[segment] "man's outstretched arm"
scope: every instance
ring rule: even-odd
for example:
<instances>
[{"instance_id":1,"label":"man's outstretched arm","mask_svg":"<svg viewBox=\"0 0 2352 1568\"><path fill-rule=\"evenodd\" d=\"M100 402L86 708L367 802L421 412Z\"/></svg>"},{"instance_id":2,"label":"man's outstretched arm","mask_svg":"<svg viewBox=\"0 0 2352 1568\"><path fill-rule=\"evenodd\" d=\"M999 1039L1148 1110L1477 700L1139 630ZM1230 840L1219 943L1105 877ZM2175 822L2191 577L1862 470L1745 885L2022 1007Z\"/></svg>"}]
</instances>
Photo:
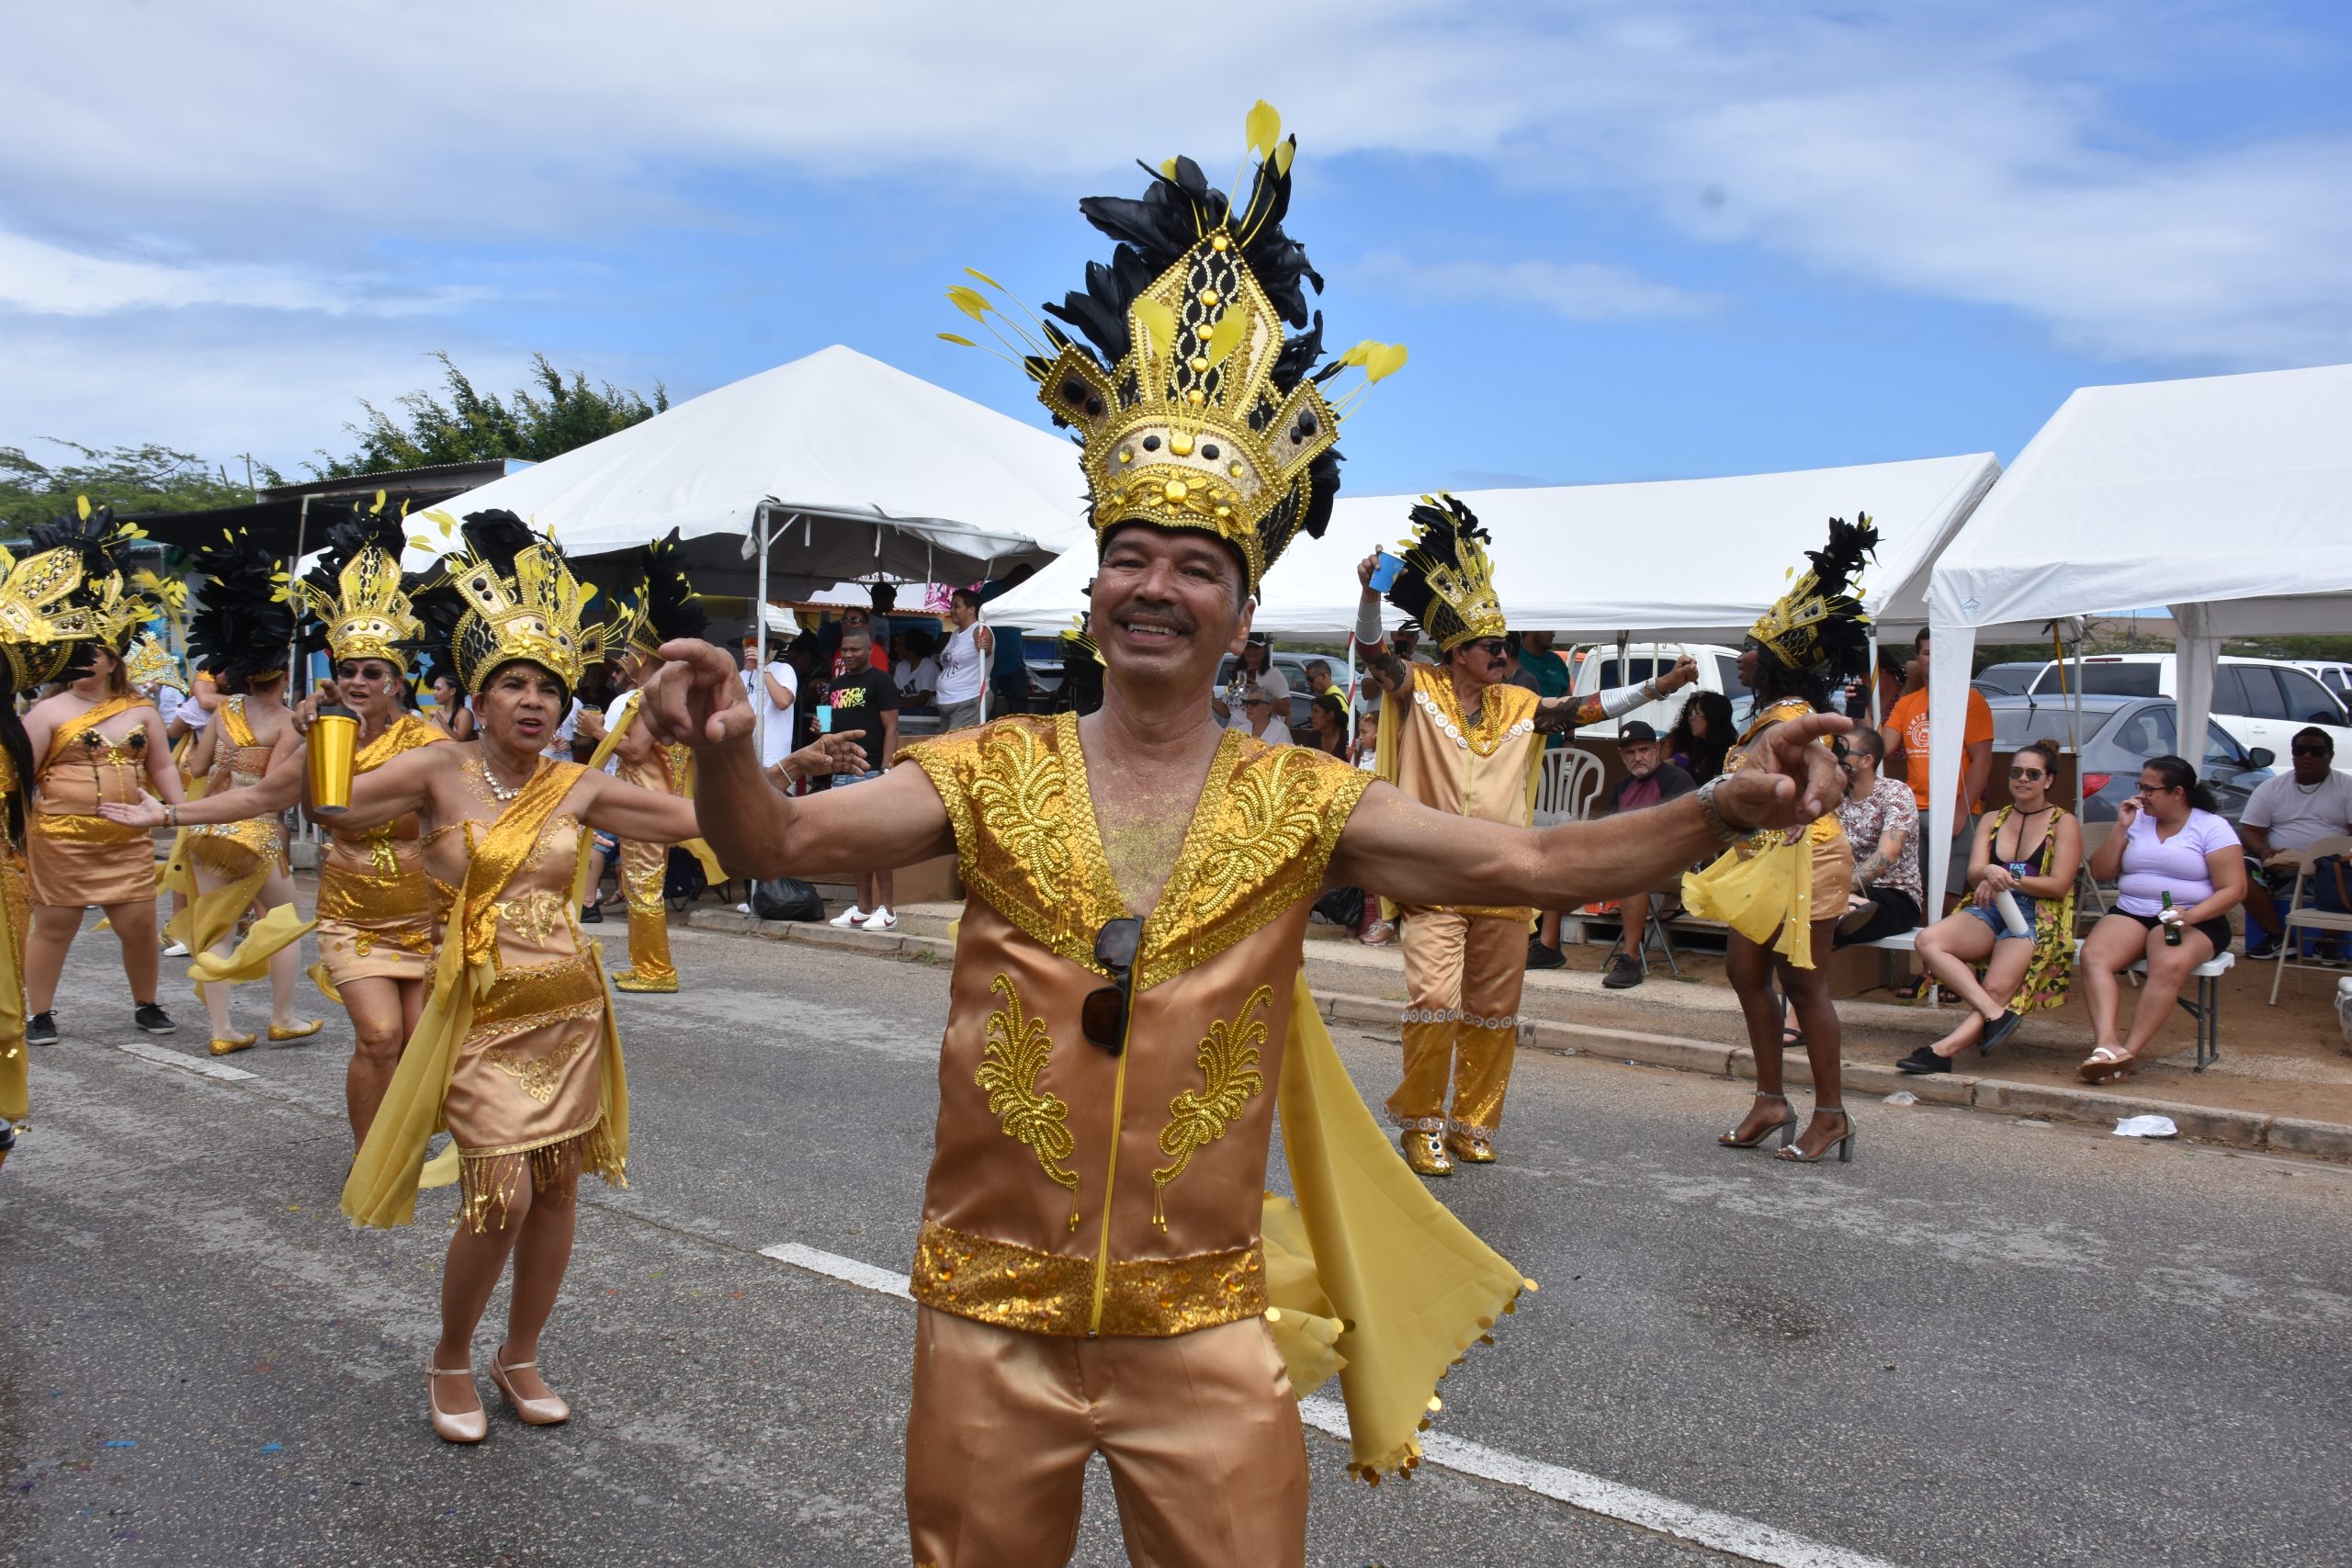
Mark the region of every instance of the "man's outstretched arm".
<instances>
[{"instance_id":1,"label":"man's outstretched arm","mask_svg":"<svg viewBox=\"0 0 2352 1568\"><path fill-rule=\"evenodd\" d=\"M919 767L904 763L874 783L796 799L775 789L762 771L753 734L753 716L733 661L722 649L696 640L682 639L662 648L663 664L643 689L644 723L659 741L689 745L696 758L695 806L700 832L723 866L755 876L851 874L905 866L954 850L953 829L939 795Z\"/></svg>"},{"instance_id":2,"label":"man's outstretched arm","mask_svg":"<svg viewBox=\"0 0 2352 1568\"><path fill-rule=\"evenodd\" d=\"M1330 882L1363 886L1402 904L1566 908L1575 901L1641 892L1724 846L1695 794L1621 817L1537 829L1508 827L1430 810L1385 784L1374 784L1350 818L1330 864ZM1843 780L1829 749L1811 742L1849 728L1847 719L1824 715L1780 725L1758 739L1740 773L1724 775L1712 798L1727 829L1786 829L1810 822L1834 807Z\"/></svg>"}]
</instances>

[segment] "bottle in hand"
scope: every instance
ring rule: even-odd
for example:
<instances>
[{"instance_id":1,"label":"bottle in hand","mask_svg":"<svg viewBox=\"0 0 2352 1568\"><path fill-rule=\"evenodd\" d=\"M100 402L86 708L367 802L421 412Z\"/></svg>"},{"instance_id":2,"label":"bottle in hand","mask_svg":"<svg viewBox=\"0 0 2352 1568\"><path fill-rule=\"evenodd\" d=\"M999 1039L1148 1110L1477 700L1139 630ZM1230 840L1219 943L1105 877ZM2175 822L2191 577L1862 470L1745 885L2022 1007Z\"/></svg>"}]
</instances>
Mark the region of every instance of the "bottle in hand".
<instances>
[{"instance_id":1,"label":"bottle in hand","mask_svg":"<svg viewBox=\"0 0 2352 1568\"><path fill-rule=\"evenodd\" d=\"M2168 946L2178 946L2182 940L2180 925L2177 919L2165 919L2164 922L2164 940ZM2165 916L2171 916L2173 909L2173 903L2169 892L2165 891L2161 896L2163 911Z\"/></svg>"}]
</instances>

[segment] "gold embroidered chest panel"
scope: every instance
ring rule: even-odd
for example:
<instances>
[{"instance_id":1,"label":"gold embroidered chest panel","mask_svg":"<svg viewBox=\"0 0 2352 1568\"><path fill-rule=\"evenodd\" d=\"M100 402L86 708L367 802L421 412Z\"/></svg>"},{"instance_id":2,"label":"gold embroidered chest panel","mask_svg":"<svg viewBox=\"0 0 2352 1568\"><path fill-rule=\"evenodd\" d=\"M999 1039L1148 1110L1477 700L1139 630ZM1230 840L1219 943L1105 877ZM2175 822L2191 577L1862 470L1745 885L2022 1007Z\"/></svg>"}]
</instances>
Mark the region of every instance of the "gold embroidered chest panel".
<instances>
[{"instance_id":1,"label":"gold embroidered chest panel","mask_svg":"<svg viewBox=\"0 0 2352 1568\"><path fill-rule=\"evenodd\" d=\"M1274 1096L1306 913L1334 844L1370 776L1300 748L1272 748L1235 732L1221 743L1167 886L1147 917L1127 1033L1117 1056L1086 1039L1081 1021L1087 996L1111 983L1091 961L1096 930L1127 912L1103 853L1074 719L1016 718L909 749L948 803L971 896L961 928L941 1064L941 1111L912 1289L938 1309L1035 1333L1170 1335L1248 1316L1265 1306L1259 1222Z\"/></svg>"},{"instance_id":2,"label":"gold embroidered chest panel","mask_svg":"<svg viewBox=\"0 0 2352 1568\"><path fill-rule=\"evenodd\" d=\"M1450 676L1442 668L1415 663L1410 704L1402 710L1395 733L1399 749L1397 786L1417 801L1446 813L1522 827L1532 821L1531 772L1546 742L1533 728L1540 696L1525 688L1498 683L1482 692L1477 721L1466 718Z\"/></svg>"}]
</instances>

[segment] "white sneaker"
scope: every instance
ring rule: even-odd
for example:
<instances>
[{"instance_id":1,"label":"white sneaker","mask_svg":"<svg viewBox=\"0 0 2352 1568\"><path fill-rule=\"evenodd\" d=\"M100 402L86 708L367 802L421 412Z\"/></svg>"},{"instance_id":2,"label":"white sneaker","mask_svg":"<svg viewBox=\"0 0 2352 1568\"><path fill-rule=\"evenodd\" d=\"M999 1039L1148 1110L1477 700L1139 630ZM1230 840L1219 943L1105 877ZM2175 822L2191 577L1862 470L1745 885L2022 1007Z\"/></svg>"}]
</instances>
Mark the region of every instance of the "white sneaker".
<instances>
[{"instance_id":1,"label":"white sneaker","mask_svg":"<svg viewBox=\"0 0 2352 1568\"><path fill-rule=\"evenodd\" d=\"M828 924L837 928L863 928L869 917L860 908L854 904L850 908L831 919Z\"/></svg>"},{"instance_id":2,"label":"white sneaker","mask_svg":"<svg viewBox=\"0 0 2352 1568\"><path fill-rule=\"evenodd\" d=\"M189 955L189 950L184 942L175 941L161 950L161 957L181 957Z\"/></svg>"},{"instance_id":3,"label":"white sneaker","mask_svg":"<svg viewBox=\"0 0 2352 1568\"><path fill-rule=\"evenodd\" d=\"M863 929L871 931L894 930L898 923L894 913L886 907L882 907L867 919Z\"/></svg>"},{"instance_id":4,"label":"white sneaker","mask_svg":"<svg viewBox=\"0 0 2352 1568\"><path fill-rule=\"evenodd\" d=\"M752 906L748 903L739 903L735 908L737 913L752 914Z\"/></svg>"}]
</instances>

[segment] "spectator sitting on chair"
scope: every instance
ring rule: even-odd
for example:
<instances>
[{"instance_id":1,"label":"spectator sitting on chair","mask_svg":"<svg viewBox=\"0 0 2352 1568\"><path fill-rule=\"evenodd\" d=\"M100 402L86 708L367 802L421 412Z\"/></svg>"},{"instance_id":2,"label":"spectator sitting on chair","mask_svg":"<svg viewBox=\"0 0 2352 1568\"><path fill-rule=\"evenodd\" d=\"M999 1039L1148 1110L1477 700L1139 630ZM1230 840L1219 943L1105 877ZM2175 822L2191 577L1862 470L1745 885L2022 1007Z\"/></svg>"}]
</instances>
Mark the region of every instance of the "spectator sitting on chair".
<instances>
[{"instance_id":1,"label":"spectator sitting on chair","mask_svg":"<svg viewBox=\"0 0 2352 1568\"><path fill-rule=\"evenodd\" d=\"M2249 882L2245 901L2248 959L2267 959L2277 956L2281 942L2280 900L2290 897L2297 874L2291 856L2325 838L2352 833L2352 776L2333 770L2333 740L2324 729L2306 727L2291 739L2292 773L2272 777L2256 788L2243 814L2237 833L2246 851ZM2318 895L2316 907L2342 912L2345 900L2336 896L2344 873L2343 857L2327 856L2315 863L2313 876L2305 884Z\"/></svg>"},{"instance_id":2,"label":"spectator sitting on chair","mask_svg":"<svg viewBox=\"0 0 2352 1568\"><path fill-rule=\"evenodd\" d=\"M2214 797L2184 758L2164 755L2143 763L2136 795L2121 804L2115 829L2091 859L2093 876L2100 881L2120 878L2116 909L2100 919L2084 942L2080 957L2097 1043L2077 1074L2090 1083L2128 1073L2167 1016L2184 983L2196 969L2229 947L2233 937L2226 913L2244 898L2246 879L2243 848L2226 822L2213 812ZM2144 959L2147 972L2129 1036L2117 1043L2119 974Z\"/></svg>"},{"instance_id":3,"label":"spectator sitting on chair","mask_svg":"<svg viewBox=\"0 0 2352 1568\"><path fill-rule=\"evenodd\" d=\"M1968 1003L1970 1011L1951 1032L1896 1063L1906 1073L1949 1073L1952 1058L1973 1043L1985 1055L2012 1032L2027 1012L2063 1006L2074 966L2075 891L2082 857L2079 822L2052 797L2060 752L2055 741L2035 740L2017 749L2009 771L2011 803L1983 818L1973 839L1969 872L1970 901L1918 936L1916 950L1935 981ZM2004 892L2013 900L2028 935L2013 935L1998 904ZM1974 972L1979 964L1985 966L1981 986Z\"/></svg>"},{"instance_id":4,"label":"spectator sitting on chair","mask_svg":"<svg viewBox=\"0 0 2352 1568\"><path fill-rule=\"evenodd\" d=\"M1702 784L1721 773L1725 758L1737 733L1730 699L1720 692L1698 691L1686 699L1666 741L1669 760L1689 773L1696 783Z\"/></svg>"},{"instance_id":5,"label":"spectator sitting on chair","mask_svg":"<svg viewBox=\"0 0 2352 1568\"><path fill-rule=\"evenodd\" d=\"M1618 740L1628 773L1613 792L1607 815L1618 815L1656 806L1692 792L1698 786L1684 770L1665 760L1664 748L1651 725L1635 719L1625 724ZM1671 895L1645 891L1628 895L1620 901L1622 930L1617 948L1608 956L1602 986L1614 990L1640 985L1645 977L1641 953L1654 898ZM1530 967L1558 967L1565 961L1556 945L1542 954L1530 951Z\"/></svg>"},{"instance_id":6,"label":"spectator sitting on chair","mask_svg":"<svg viewBox=\"0 0 2352 1568\"><path fill-rule=\"evenodd\" d=\"M1847 915L1840 920L1833 943L1838 947L1867 943L1916 929L1920 924L1923 897L1912 840L1917 830L1916 803L1907 783L1883 777L1879 771L1884 742L1877 732L1862 726L1845 736L1841 761L1850 783L1838 815L1857 856Z\"/></svg>"},{"instance_id":7,"label":"spectator sitting on chair","mask_svg":"<svg viewBox=\"0 0 2352 1568\"><path fill-rule=\"evenodd\" d=\"M1274 700L1264 685L1251 684L1245 688L1239 705L1233 708L1225 728L1245 730L1272 745L1291 744L1292 737L1286 721L1276 715Z\"/></svg>"},{"instance_id":8,"label":"spectator sitting on chair","mask_svg":"<svg viewBox=\"0 0 2352 1568\"><path fill-rule=\"evenodd\" d=\"M1348 715L1343 699L1336 691L1326 690L1315 697L1309 710L1310 729L1306 735L1298 739L1297 742L1345 761L1349 751Z\"/></svg>"},{"instance_id":9,"label":"spectator sitting on chair","mask_svg":"<svg viewBox=\"0 0 2352 1568\"><path fill-rule=\"evenodd\" d=\"M1929 794L1929 703L1930 637L1926 627L1917 635L1906 691L1885 719L1883 730L1889 773L1898 756L1914 792L1919 819L1921 885L1930 882L1931 853L1946 852L1948 864L1947 913L1966 885L1965 873L1991 768L1994 727L1989 705L1972 686L1965 688L1964 745L1960 792L1941 814L1934 811Z\"/></svg>"},{"instance_id":10,"label":"spectator sitting on chair","mask_svg":"<svg viewBox=\"0 0 2352 1568\"><path fill-rule=\"evenodd\" d=\"M899 692L888 674L873 669L867 660L866 632L863 624L844 626L840 656L845 672L834 675L826 696L830 717L826 734L855 736L869 766L863 772L832 775L831 787L838 789L880 779L898 745ZM829 923L840 927L889 931L898 925L891 905L894 895L894 872L885 870L855 874L856 902Z\"/></svg>"}]
</instances>

